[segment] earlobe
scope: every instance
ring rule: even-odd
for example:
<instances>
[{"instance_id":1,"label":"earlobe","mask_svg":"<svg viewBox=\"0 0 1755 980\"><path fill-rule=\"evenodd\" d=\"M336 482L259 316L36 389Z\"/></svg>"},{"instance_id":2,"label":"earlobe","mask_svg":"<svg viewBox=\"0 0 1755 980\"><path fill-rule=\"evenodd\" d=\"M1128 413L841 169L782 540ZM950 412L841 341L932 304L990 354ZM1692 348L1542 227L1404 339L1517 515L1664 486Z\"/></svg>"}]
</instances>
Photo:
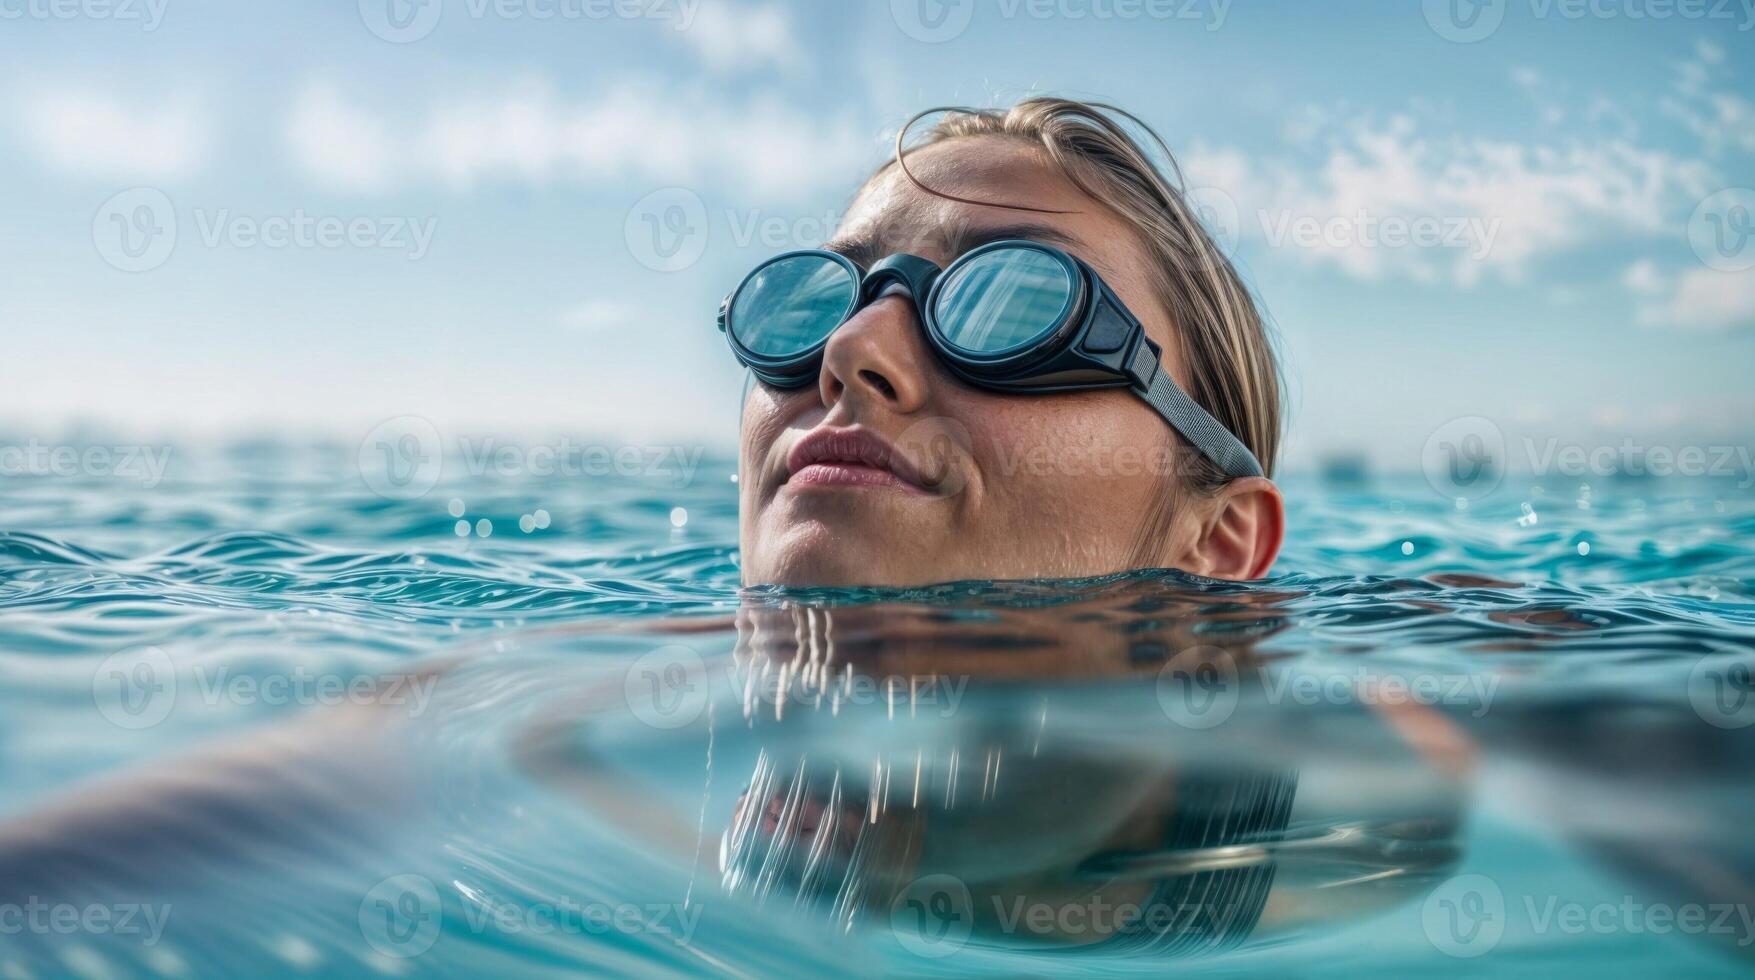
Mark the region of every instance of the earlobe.
<instances>
[{"instance_id":1,"label":"earlobe","mask_svg":"<svg viewBox=\"0 0 1755 980\"><path fill-rule=\"evenodd\" d=\"M1285 525L1283 498L1277 486L1266 477L1245 477L1231 481L1218 492L1213 511L1192 551L1196 568L1207 576L1235 580L1253 580L1265 576L1276 558L1283 542Z\"/></svg>"}]
</instances>

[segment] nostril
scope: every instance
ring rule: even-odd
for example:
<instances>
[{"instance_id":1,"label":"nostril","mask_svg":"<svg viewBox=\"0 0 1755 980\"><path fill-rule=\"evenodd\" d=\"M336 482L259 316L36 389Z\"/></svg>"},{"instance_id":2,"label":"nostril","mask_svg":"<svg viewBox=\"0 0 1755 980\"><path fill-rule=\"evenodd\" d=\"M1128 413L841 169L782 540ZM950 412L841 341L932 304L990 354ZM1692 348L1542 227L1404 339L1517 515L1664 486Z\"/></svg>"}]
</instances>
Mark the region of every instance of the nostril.
<instances>
[{"instance_id":1,"label":"nostril","mask_svg":"<svg viewBox=\"0 0 1755 980\"><path fill-rule=\"evenodd\" d=\"M886 398L895 399L896 392L892 384L882 375L870 370L861 370L858 375L865 382L880 391Z\"/></svg>"}]
</instances>

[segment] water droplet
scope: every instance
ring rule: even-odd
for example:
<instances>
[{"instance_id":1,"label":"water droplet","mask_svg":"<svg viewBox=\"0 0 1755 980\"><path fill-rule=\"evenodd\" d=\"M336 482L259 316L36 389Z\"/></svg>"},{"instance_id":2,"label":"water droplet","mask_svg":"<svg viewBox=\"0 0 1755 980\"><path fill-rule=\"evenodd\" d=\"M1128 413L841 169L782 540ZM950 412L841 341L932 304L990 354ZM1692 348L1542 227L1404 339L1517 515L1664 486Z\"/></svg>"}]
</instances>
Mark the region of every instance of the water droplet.
<instances>
[{"instance_id":1,"label":"water droplet","mask_svg":"<svg viewBox=\"0 0 1755 980\"><path fill-rule=\"evenodd\" d=\"M489 519L483 518L476 522L475 529L476 534L480 537L485 538L491 535L493 530L492 522Z\"/></svg>"},{"instance_id":2,"label":"water droplet","mask_svg":"<svg viewBox=\"0 0 1755 980\"><path fill-rule=\"evenodd\" d=\"M518 525L522 533L530 534L535 528L535 521L533 516L529 514L525 514L520 516Z\"/></svg>"},{"instance_id":3,"label":"water droplet","mask_svg":"<svg viewBox=\"0 0 1755 980\"><path fill-rule=\"evenodd\" d=\"M1580 541L1577 546L1577 551L1580 556L1588 556L1591 550L1589 542Z\"/></svg>"},{"instance_id":4,"label":"water droplet","mask_svg":"<svg viewBox=\"0 0 1755 980\"><path fill-rule=\"evenodd\" d=\"M532 514L536 529L545 529L549 527L551 523L551 516L546 509L538 509Z\"/></svg>"},{"instance_id":5,"label":"water droplet","mask_svg":"<svg viewBox=\"0 0 1755 980\"><path fill-rule=\"evenodd\" d=\"M470 532L470 523L466 520L458 520L455 525L454 530L456 535L460 537L467 537Z\"/></svg>"},{"instance_id":6,"label":"water droplet","mask_svg":"<svg viewBox=\"0 0 1755 980\"><path fill-rule=\"evenodd\" d=\"M688 513L686 509L679 506L672 509L670 513L670 522L674 528L682 528L687 524L688 518Z\"/></svg>"},{"instance_id":7,"label":"water droplet","mask_svg":"<svg viewBox=\"0 0 1755 980\"><path fill-rule=\"evenodd\" d=\"M1414 551L1414 544L1410 541L1403 541L1400 546L1401 552L1405 556L1412 555Z\"/></svg>"},{"instance_id":8,"label":"water droplet","mask_svg":"<svg viewBox=\"0 0 1755 980\"><path fill-rule=\"evenodd\" d=\"M730 482L734 483L738 482L738 473L732 473L729 478Z\"/></svg>"},{"instance_id":9,"label":"water droplet","mask_svg":"<svg viewBox=\"0 0 1755 980\"><path fill-rule=\"evenodd\" d=\"M461 518L465 512L465 506L464 501L459 498L452 498L448 504L448 511L452 517Z\"/></svg>"}]
</instances>

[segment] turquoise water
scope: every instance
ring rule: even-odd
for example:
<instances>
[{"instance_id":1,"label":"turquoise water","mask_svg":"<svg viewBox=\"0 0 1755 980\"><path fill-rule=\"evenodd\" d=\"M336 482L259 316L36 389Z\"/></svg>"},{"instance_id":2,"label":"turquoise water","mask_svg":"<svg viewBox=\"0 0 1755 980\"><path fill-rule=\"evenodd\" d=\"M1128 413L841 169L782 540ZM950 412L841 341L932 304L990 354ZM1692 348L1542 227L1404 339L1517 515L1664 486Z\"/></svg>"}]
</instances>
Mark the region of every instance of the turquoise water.
<instances>
[{"instance_id":1,"label":"turquoise water","mask_svg":"<svg viewBox=\"0 0 1755 980\"><path fill-rule=\"evenodd\" d=\"M382 497L363 481L353 448L259 444L173 452L163 478L0 476L0 786L0 976L771 974L1184 973L1337 976L1740 975L1755 963L1755 851L1747 832L1755 742L1755 498L1731 481L1515 481L1459 510L1416 475L1342 487L1290 478L1291 541L1274 580L1244 588L1159 572L1077 583L958 584L898 593L738 591L732 463L707 456L690 476L471 476Z\"/></svg>"}]
</instances>

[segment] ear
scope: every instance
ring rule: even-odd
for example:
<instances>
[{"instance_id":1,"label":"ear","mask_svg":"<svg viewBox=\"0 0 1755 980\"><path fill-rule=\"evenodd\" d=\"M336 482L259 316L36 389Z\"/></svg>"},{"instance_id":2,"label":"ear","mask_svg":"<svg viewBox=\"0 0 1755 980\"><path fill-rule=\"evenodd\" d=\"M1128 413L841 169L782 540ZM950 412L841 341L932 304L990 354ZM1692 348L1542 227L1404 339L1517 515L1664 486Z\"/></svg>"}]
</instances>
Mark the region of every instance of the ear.
<instances>
[{"instance_id":1,"label":"ear","mask_svg":"<svg viewBox=\"0 0 1755 980\"><path fill-rule=\"evenodd\" d=\"M1223 487L1209 503L1211 509L1197 539L1188 550L1183 567L1210 577L1236 580L1256 579L1266 575L1283 543L1285 524L1283 497L1272 480L1261 477L1246 477L1233 480Z\"/></svg>"}]
</instances>

